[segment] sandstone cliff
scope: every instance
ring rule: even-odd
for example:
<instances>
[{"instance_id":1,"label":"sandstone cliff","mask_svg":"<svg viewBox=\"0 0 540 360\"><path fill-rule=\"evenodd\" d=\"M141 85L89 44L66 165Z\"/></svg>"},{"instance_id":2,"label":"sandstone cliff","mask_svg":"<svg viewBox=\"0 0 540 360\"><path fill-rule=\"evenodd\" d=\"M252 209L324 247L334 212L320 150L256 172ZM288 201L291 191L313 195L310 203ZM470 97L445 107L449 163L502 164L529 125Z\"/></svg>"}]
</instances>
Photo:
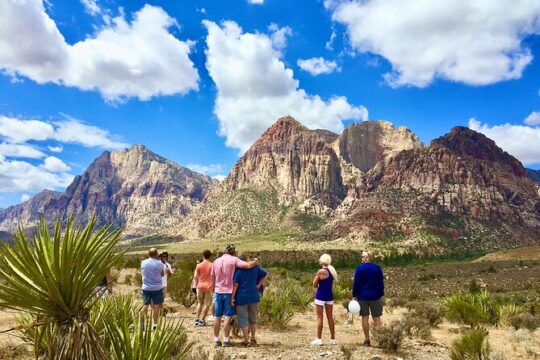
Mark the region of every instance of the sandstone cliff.
<instances>
[{"instance_id":1,"label":"sandstone cliff","mask_svg":"<svg viewBox=\"0 0 540 360\"><path fill-rule=\"evenodd\" d=\"M179 217L185 216L191 209L202 201L210 187L215 185L217 181L180 166L153 153L141 145L136 145L131 148L116 152L105 152L94 161L82 175L76 177L64 193L45 191L22 204L0 211L0 230L13 230L18 222L29 225L43 214L50 220L60 217L65 220L71 215L83 223L95 214L101 223L112 223L126 228L125 235L138 235L154 232L160 228L168 226Z\"/></svg>"}]
</instances>

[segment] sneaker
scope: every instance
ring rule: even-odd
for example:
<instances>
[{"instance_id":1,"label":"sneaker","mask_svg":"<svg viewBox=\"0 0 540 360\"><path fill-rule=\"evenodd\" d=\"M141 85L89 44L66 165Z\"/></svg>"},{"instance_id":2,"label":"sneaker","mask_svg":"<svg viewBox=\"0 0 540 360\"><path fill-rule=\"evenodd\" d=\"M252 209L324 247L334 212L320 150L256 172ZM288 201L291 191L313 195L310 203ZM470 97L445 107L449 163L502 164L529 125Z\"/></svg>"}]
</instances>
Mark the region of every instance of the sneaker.
<instances>
[{"instance_id":1,"label":"sneaker","mask_svg":"<svg viewBox=\"0 0 540 360\"><path fill-rule=\"evenodd\" d=\"M321 346L323 345L322 340L323 339L316 339L312 341L311 340L311 345L317 346Z\"/></svg>"},{"instance_id":2,"label":"sneaker","mask_svg":"<svg viewBox=\"0 0 540 360\"><path fill-rule=\"evenodd\" d=\"M364 347L370 347L371 345L370 340L365 340L363 344Z\"/></svg>"},{"instance_id":3,"label":"sneaker","mask_svg":"<svg viewBox=\"0 0 540 360\"><path fill-rule=\"evenodd\" d=\"M194 324L196 327L199 326L200 322L200 320L196 319L194 322Z\"/></svg>"},{"instance_id":4,"label":"sneaker","mask_svg":"<svg viewBox=\"0 0 540 360\"><path fill-rule=\"evenodd\" d=\"M157 325L155 324L153 325L152 326L152 331L156 331L157 329Z\"/></svg>"},{"instance_id":5,"label":"sneaker","mask_svg":"<svg viewBox=\"0 0 540 360\"><path fill-rule=\"evenodd\" d=\"M214 340L214 346L215 348L220 347L222 346L222 342L220 340L216 340L215 342Z\"/></svg>"},{"instance_id":6,"label":"sneaker","mask_svg":"<svg viewBox=\"0 0 540 360\"><path fill-rule=\"evenodd\" d=\"M330 345L337 345L337 343L335 339L331 339L330 341Z\"/></svg>"},{"instance_id":7,"label":"sneaker","mask_svg":"<svg viewBox=\"0 0 540 360\"><path fill-rule=\"evenodd\" d=\"M202 327L207 325L205 320L199 320L199 326L200 326Z\"/></svg>"},{"instance_id":8,"label":"sneaker","mask_svg":"<svg viewBox=\"0 0 540 360\"><path fill-rule=\"evenodd\" d=\"M222 347L232 347L232 343L229 341L226 342L224 341L223 340Z\"/></svg>"}]
</instances>

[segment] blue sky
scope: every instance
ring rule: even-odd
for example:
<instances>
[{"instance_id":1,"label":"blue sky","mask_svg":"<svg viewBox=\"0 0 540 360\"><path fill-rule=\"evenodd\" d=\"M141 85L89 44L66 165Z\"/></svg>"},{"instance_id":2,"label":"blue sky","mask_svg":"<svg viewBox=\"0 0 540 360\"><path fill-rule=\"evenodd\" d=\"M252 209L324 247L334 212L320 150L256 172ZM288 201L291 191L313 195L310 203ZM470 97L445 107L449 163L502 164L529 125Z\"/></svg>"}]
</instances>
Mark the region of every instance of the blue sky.
<instances>
[{"instance_id":1,"label":"blue sky","mask_svg":"<svg viewBox=\"0 0 540 360\"><path fill-rule=\"evenodd\" d=\"M457 2L448 0L404 2L395 0L339 1L228 0L224 1L9 0L0 2L0 208L15 204L46 188L61 190L102 152L141 143L162 156L212 176L222 177L256 138L280 116L290 114L310 128L324 128L338 132L353 121L384 119L411 129L425 144L460 124L484 133L530 168L540 168L540 3L530 0L503 2L480 0Z\"/></svg>"}]
</instances>

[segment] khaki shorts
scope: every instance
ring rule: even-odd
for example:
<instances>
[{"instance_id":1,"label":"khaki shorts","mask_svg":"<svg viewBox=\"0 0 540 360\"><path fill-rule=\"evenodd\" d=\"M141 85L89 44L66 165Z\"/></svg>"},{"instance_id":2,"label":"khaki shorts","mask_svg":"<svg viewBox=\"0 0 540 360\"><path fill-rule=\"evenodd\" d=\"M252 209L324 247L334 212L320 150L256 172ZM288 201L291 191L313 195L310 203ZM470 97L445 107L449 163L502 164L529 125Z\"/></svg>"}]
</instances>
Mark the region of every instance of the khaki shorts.
<instances>
[{"instance_id":1,"label":"khaki shorts","mask_svg":"<svg viewBox=\"0 0 540 360\"><path fill-rule=\"evenodd\" d=\"M212 304L213 296L213 292L211 291L205 292L198 289L197 290L197 299L199 304L210 307L209 306Z\"/></svg>"}]
</instances>

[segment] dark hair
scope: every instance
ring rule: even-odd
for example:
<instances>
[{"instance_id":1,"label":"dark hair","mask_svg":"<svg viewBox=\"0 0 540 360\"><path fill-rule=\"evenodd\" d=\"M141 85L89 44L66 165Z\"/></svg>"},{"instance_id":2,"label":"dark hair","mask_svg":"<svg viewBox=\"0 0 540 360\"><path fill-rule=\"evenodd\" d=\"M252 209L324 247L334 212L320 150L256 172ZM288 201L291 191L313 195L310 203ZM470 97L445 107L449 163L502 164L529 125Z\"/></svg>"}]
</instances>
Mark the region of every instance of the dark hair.
<instances>
[{"instance_id":1,"label":"dark hair","mask_svg":"<svg viewBox=\"0 0 540 360\"><path fill-rule=\"evenodd\" d=\"M217 258L221 257L222 255L223 257L224 252L220 251L217 253Z\"/></svg>"},{"instance_id":2,"label":"dark hair","mask_svg":"<svg viewBox=\"0 0 540 360\"><path fill-rule=\"evenodd\" d=\"M204 250L202 254L203 254L204 259L208 259L210 258L212 254L210 250Z\"/></svg>"}]
</instances>

